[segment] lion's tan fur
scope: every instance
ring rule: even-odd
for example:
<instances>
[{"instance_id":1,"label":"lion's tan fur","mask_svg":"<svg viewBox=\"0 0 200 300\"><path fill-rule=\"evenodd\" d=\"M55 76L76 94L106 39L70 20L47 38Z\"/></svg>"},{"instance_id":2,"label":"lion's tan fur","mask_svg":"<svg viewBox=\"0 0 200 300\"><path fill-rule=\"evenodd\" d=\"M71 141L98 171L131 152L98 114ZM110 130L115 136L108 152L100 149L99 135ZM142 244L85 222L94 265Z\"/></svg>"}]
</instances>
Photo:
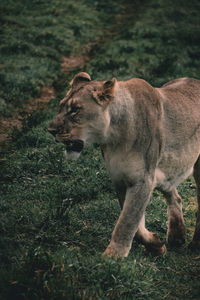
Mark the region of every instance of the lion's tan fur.
<instances>
[{"instance_id":1,"label":"lion's tan fur","mask_svg":"<svg viewBox=\"0 0 200 300\"><path fill-rule=\"evenodd\" d=\"M92 81L87 73L78 73L71 83L72 87L65 99L61 100L61 110L50 126L50 131L54 130L58 140L64 142L68 139L80 139L86 144L99 143L103 151L105 162L117 191L122 210L112 235L111 241L105 252L105 255L127 256L131 247L132 241L134 236L151 251L157 254L163 254L166 250L165 246L158 237L145 228L145 210L152 192L156 187L163 192L167 200L169 221L168 228L168 241L172 244L182 244L185 239L184 225L181 199L176 190L177 185L190 175L195 168L195 179L197 183L199 208L200 206L200 124L200 81L193 79L183 78L169 82L160 88L155 88L145 81L140 79L133 79L126 81L119 81L115 79L106 82ZM200 207L197 214L197 224L192 245L200 246ZM79 107L80 112L76 114L76 122L70 119L69 113L73 106Z\"/></svg>"}]
</instances>

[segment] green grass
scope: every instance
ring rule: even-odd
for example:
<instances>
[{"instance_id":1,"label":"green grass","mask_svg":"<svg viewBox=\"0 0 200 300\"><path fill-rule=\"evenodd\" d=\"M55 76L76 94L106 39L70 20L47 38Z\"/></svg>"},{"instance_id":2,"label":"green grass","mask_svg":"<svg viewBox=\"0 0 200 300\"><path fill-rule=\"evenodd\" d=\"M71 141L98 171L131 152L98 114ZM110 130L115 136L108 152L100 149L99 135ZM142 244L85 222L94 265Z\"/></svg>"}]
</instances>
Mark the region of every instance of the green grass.
<instances>
[{"instance_id":1,"label":"green grass","mask_svg":"<svg viewBox=\"0 0 200 300\"><path fill-rule=\"evenodd\" d=\"M47 131L49 122L57 112L57 104L65 93L66 85L65 80L69 81L79 69L66 75L61 72L62 56L88 55L89 59L83 70L90 73L93 79L110 79L114 76L123 80L133 77L141 77L158 86L170 79L187 76L199 78L199 43L200 37L199 18L200 4L198 0L190 1L174 1L166 0L136 1L120 0L116 1L66 0L41 1L37 0L27 1L2 0L0 4L1 24L0 39L0 80L1 84L0 99L0 111L2 116L6 117L13 114L16 109L23 108L29 99L39 95L39 87L48 85L54 87L56 94L45 111L32 113L25 119L21 131L15 129L12 134L13 143L2 149L0 161L0 299L68 299L200 299L200 253L192 253L186 248L194 230L196 205L194 181L190 178L180 185L179 191L184 201L183 209L185 218L187 239L186 246L179 249L169 249L165 257L155 258L147 255L143 247L134 242L128 258L122 260L102 259L101 254L107 246L115 223L120 211L115 192L104 165L98 145L84 150L79 160L75 162L65 162L63 155L63 146L56 143ZM161 194L155 191L147 210L147 227L165 239L167 227L166 204Z\"/></svg>"},{"instance_id":2,"label":"green grass","mask_svg":"<svg viewBox=\"0 0 200 300\"><path fill-rule=\"evenodd\" d=\"M2 86L0 93L0 112L9 114L13 108L23 105L26 101L32 97L37 96L39 92L38 87L51 84L58 81L60 77L60 65L62 55L67 55L78 52L82 46L88 44L95 39L96 35L100 35L99 26L101 22L93 4L83 0L73 1L61 1L57 0L51 1L14 1L12 0L8 1L2 0L0 5L1 23L1 37L0 54L1 58L0 73L0 78Z\"/></svg>"}]
</instances>

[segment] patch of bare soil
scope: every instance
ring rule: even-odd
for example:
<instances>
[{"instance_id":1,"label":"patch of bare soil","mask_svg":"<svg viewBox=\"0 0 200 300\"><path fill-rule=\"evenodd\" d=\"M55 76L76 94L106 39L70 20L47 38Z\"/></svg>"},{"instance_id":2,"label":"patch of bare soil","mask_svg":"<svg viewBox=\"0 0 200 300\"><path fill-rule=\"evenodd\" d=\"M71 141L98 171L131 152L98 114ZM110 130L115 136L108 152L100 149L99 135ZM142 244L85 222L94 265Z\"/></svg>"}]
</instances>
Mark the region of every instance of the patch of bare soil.
<instances>
[{"instance_id":1,"label":"patch of bare soil","mask_svg":"<svg viewBox=\"0 0 200 300\"><path fill-rule=\"evenodd\" d=\"M17 109L14 113L12 117L5 118L5 117L0 118L0 148L6 145L11 139L11 134L14 128L21 129L22 127L22 122L30 113L39 111L45 109L49 101L55 96L55 92L53 87L42 87L40 91L40 98L30 99L26 105L23 109ZM74 70L78 68L82 68L90 57L86 56L71 56L69 57L63 57L63 61L61 65L61 72L68 74Z\"/></svg>"},{"instance_id":2,"label":"patch of bare soil","mask_svg":"<svg viewBox=\"0 0 200 300\"><path fill-rule=\"evenodd\" d=\"M85 64L86 62L89 58L86 56L71 56L69 57L63 57L63 61L61 66L61 70L63 73L67 73L67 74L74 70L78 68L82 68Z\"/></svg>"},{"instance_id":3,"label":"patch of bare soil","mask_svg":"<svg viewBox=\"0 0 200 300\"><path fill-rule=\"evenodd\" d=\"M46 107L48 102L55 96L55 92L53 88L51 87L42 87L40 92L41 92L40 98L30 99L28 102L26 106L22 109L17 109L14 113L12 117L6 117L0 118L0 147L2 147L8 142L11 140L11 134L14 128L21 129L23 119L27 117L30 113L39 111L45 108Z\"/></svg>"}]
</instances>

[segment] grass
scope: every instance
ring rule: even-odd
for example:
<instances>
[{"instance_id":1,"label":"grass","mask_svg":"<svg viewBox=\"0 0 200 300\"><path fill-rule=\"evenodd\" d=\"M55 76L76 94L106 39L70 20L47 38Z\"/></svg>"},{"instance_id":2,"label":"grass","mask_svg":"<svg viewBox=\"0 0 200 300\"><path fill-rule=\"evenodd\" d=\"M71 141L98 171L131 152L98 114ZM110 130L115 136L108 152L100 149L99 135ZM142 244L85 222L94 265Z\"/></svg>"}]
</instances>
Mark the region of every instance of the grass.
<instances>
[{"instance_id":1,"label":"grass","mask_svg":"<svg viewBox=\"0 0 200 300\"><path fill-rule=\"evenodd\" d=\"M12 143L1 149L0 170L0 299L140 299L200 299L200 253L192 253L187 249L187 245L179 249L169 249L165 257L155 258L146 254L143 247L135 242L128 258L121 260L103 259L101 255L108 243L115 223L120 211L115 192L105 168L98 145L84 150L78 162L65 162L62 145L56 144L47 131L48 124L57 111L57 104L66 92L66 84L79 69L64 74L61 70L62 56L88 55L89 59L84 68L95 79L109 79L113 77L123 80L133 77L141 77L158 86L170 79L187 76L199 78L199 40L200 36L199 19L200 3L196 0L190 2L181 0L137 1L120 0L116 1L94 1L90 0L66 1L62 0L44 1L6 1L2 0L0 4L1 19L1 33L0 54L1 58L0 73L1 88L0 95L0 115L5 118L14 114L16 110L23 109L30 98L38 97L42 86L53 86L56 94L45 111L31 113L23 122L22 130L15 129L12 134ZM162 238L166 238L166 205L161 194L155 191L147 210L147 227L151 230L157 232ZM186 226L187 244L191 239L195 222L195 184L191 177L178 187L184 202L184 213Z\"/></svg>"},{"instance_id":2,"label":"grass","mask_svg":"<svg viewBox=\"0 0 200 300\"><path fill-rule=\"evenodd\" d=\"M2 0L0 5L1 17L1 24L2 28L0 52L1 58L0 78L2 85L0 96L1 100L0 105L3 114L12 112L12 108L24 104L31 97L38 96L39 91L37 87L51 84L58 81L60 76L60 66L62 55L68 55L74 52L78 52L83 44L89 44L99 33L99 25L100 21L92 4L82 1L66 1L65 2L56 0L52 1L8 1Z\"/></svg>"}]
</instances>

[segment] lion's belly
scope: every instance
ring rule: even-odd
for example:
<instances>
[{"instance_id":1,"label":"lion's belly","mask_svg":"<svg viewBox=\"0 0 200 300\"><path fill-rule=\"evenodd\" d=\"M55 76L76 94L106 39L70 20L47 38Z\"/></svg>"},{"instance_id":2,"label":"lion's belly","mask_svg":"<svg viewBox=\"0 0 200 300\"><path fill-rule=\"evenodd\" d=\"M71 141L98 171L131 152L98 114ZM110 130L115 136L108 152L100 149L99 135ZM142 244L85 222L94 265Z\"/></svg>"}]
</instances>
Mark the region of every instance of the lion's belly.
<instances>
[{"instance_id":1,"label":"lion's belly","mask_svg":"<svg viewBox=\"0 0 200 300\"><path fill-rule=\"evenodd\" d=\"M197 143L196 145L192 144L192 145L185 146L185 148L180 149L176 151L165 153L158 166L155 173L156 183L156 187L164 191L170 191L176 187L184 180L192 174L194 165L197 160L200 153L200 145Z\"/></svg>"},{"instance_id":2,"label":"lion's belly","mask_svg":"<svg viewBox=\"0 0 200 300\"><path fill-rule=\"evenodd\" d=\"M156 187L161 190L164 191L171 191L175 188L184 180L189 176L191 175L193 171L193 167L186 170L179 170L179 173L171 174L171 177L169 174L165 174L161 169L157 168L155 173L156 179Z\"/></svg>"}]
</instances>

